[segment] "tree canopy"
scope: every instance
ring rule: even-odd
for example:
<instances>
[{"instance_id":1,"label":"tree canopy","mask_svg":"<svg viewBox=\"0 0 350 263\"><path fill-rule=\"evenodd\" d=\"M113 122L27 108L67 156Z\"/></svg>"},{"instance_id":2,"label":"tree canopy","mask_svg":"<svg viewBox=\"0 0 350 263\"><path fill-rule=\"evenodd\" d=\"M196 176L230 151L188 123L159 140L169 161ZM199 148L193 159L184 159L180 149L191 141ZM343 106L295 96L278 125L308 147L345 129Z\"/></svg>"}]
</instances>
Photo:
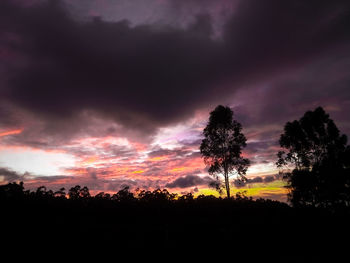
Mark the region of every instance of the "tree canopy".
<instances>
[{"instance_id":1,"label":"tree canopy","mask_svg":"<svg viewBox=\"0 0 350 263\"><path fill-rule=\"evenodd\" d=\"M292 173L287 173L286 177L290 190L289 199L294 206L303 205L322 206L349 205L350 197L350 186L349 159L350 148L347 144L347 135L341 134L334 122L324 110L323 108L319 107L312 111L308 111L298 120L286 123L283 134L281 134L279 142L281 147L288 151L279 151L277 164L280 168L286 165L294 165L294 169Z\"/></svg>"}]
</instances>

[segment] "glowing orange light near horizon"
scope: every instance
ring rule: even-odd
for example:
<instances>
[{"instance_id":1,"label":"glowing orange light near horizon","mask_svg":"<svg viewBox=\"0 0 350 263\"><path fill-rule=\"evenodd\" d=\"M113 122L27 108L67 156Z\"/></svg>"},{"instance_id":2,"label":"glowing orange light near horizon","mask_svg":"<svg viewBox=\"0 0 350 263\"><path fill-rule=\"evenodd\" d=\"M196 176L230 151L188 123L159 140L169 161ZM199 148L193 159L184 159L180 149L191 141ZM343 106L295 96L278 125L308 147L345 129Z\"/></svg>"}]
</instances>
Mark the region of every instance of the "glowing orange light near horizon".
<instances>
[{"instance_id":1,"label":"glowing orange light near horizon","mask_svg":"<svg viewBox=\"0 0 350 263\"><path fill-rule=\"evenodd\" d=\"M94 163L98 160L97 157L90 157L92 158L88 158L88 159L83 161L82 164L85 165L89 165Z\"/></svg>"},{"instance_id":2,"label":"glowing orange light near horizon","mask_svg":"<svg viewBox=\"0 0 350 263\"><path fill-rule=\"evenodd\" d=\"M139 171L134 171L132 172L133 174L144 173L144 170L137 170Z\"/></svg>"},{"instance_id":3,"label":"glowing orange light near horizon","mask_svg":"<svg viewBox=\"0 0 350 263\"><path fill-rule=\"evenodd\" d=\"M188 169L188 167L178 167L171 169L170 172L180 172L186 170L184 169Z\"/></svg>"},{"instance_id":4,"label":"glowing orange light near horizon","mask_svg":"<svg viewBox=\"0 0 350 263\"><path fill-rule=\"evenodd\" d=\"M158 161L162 161L167 159L167 156L161 156L157 157L154 157L149 159L149 161L154 161L154 162Z\"/></svg>"},{"instance_id":5,"label":"glowing orange light near horizon","mask_svg":"<svg viewBox=\"0 0 350 263\"><path fill-rule=\"evenodd\" d=\"M23 129L15 129L17 130L12 130L4 132L2 132L0 133L0 137L1 137L9 135L14 135L22 133Z\"/></svg>"}]
</instances>

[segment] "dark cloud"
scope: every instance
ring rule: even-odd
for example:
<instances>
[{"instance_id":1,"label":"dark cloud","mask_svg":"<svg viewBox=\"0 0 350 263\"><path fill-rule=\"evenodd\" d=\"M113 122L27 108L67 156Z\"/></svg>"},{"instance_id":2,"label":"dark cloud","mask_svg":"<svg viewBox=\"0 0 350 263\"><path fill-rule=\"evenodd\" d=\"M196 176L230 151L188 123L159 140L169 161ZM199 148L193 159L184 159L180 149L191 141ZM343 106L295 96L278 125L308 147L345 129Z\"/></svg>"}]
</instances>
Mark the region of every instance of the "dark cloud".
<instances>
[{"instance_id":1,"label":"dark cloud","mask_svg":"<svg viewBox=\"0 0 350 263\"><path fill-rule=\"evenodd\" d=\"M105 188L107 191L111 191L116 192L126 187L133 188L135 188L140 182L136 181L138 180L124 179L120 179L116 180L104 180L106 185ZM96 190L98 190L98 187L95 187Z\"/></svg>"},{"instance_id":2,"label":"dark cloud","mask_svg":"<svg viewBox=\"0 0 350 263\"><path fill-rule=\"evenodd\" d=\"M256 178L249 179L248 178L247 183L261 183L265 181L265 178L259 177L254 177Z\"/></svg>"},{"instance_id":3,"label":"dark cloud","mask_svg":"<svg viewBox=\"0 0 350 263\"><path fill-rule=\"evenodd\" d=\"M149 154L148 152L148 156L152 158L155 157L159 157L163 156L172 155L174 154L174 151L169 149L163 149L159 148L161 149L156 149L152 151Z\"/></svg>"},{"instance_id":4,"label":"dark cloud","mask_svg":"<svg viewBox=\"0 0 350 263\"><path fill-rule=\"evenodd\" d=\"M197 139L193 140L194 139L188 140L187 139L179 141L179 143L187 147L197 147L201 144L202 140L202 137L201 139Z\"/></svg>"},{"instance_id":5,"label":"dark cloud","mask_svg":"<svg viewBox=\"0 0 350 263\"><path fill-rule=\"evenodd\" d=\"M279 136L282 131L278 131L278 133L274 134L274 131L264 132L260 129L256 129L253 133L249 132L246 133L247 138L254 138L254 141L248 141L247 146L244 151L248 156L252 165L257 164L263 164L261 163L267 164L276 162L276 152L279 146L278 141ZM283 128L282 124L279 130Z\"/></svg>"},{"instance_id":6,"label":"dark cloud","mask_svg":"<svg viewBox=\"0 0 350 263\"><path fill-rule=\"evenodd\" d=\"M265 176L264 178L264 182L267 183L272 182L276 180L276 177L274 176Z\"/></svg>"},{"instance_id":7,"label":"dark cloud","mask_svg":"<svg viewBox=\"0 0 350 263\"><path fill-rule=\"evenodd\" d=\"M94 171L94 169L87 169L86 173L84 174L73 176L58 175L50 176L32 176L30 180L24 180L24 185L26 189L30 189L32 190L44 185L50 189L57 190L63 187L66 189L69 189L75 185L86 186L92 191L101 191L116 192L122 189L126 186L133 188L145 182L149 186L148 182L141 180L135 180L124 178L111 179L103 178L99 178L97 175L97 171Z\"/></svg>"},{"instance_id":8,"label":"dark cloud","mask_svg":"<svg viewBox=\"0 0 350 263\"><path fill-rule=\"evenodd\" d=\"M237 179L233 181L232 184L236 187L238 188L246 186L248 184L246 182L242 180Z\"/></svg>"},{"instance_id":9,"label":"dark cloud","mask_svg":"<svg viewBox=\"0 0 350 263\"><path fill-rule=\"evenodd\" d=\"M307 2L303 1L286 1L270 0L262 2L257 0L250 1L240 1L239 8L226 26L226 32L225 39L228 44L236 46L231 50L235 53L244 50L244 55L241 56L242 62L241 66L248 65L252 70L252 66L268 65L299 64L308 60L328 48L336 44L342 43L349 40L349 33L346 29L350 24L349 14L350 10L348 1L324 1L312 0ZM263 68L259 73L264 73Z\"/></svg>"},{"instance_id":10,"label":"dark cloud","mask_svg":"<svg viewBox=\"0 0 350 263\"><path fill-rule=\"evenodd\" d=\"M131 26L127 21L104 21L100 19L77 21L60 1L40 1L39 5L20 8L10 0L0 2L0 28L2 35L11 33L14 41L1 41L3 51L10 51L15 61L6 70L9 74L9 84L1 88L1 101L12 104L34 114L48 125L44 132L51 134L67 122L76 128L68 129L66 133L78 132L86 122L73 122L83 111L90 111L100 117L112 120L131 130L139 130L148 135L157 128L185 119L193 114L194 110L226 100L244 85L266 79L307 63L341 45L349 45L350 28L349 1L284 1L270 0L262 2L257 0L240 1L225 25L221 39L212 38L212 17L208 15L196 15L186 29L152 24ZM284 110L277 107L268 109L275 114L283 114ZM279 87L278 92L290 92L288 87Z\"/></svg>"},{"instance_id":11,"label":"dark cloud","mask_svg":"<svg viewBox=\"0 0 350 263\"><path fill-rule=\"evenodd\" d=\"M213 181L213 179L207 176L206 177L202 177L195 175L185 175L187 176L180 177L171 182L166 184L165 187L172 188L184 188L196 186L205 185L209 185L209 183Z\"/></svg>"},{"instance_id":12,"label":"dark cloud","mask_svg":"<svg viewBox=\"0 0 350 263\"><path fill-rule=\"evenodd\" d=\"M186 147L181 147L170 150L171 149L165 149L159 148L161 149L156 149L148 153L148 156L152 158L155 157L163 157L170 156L178 158L181 158L192 154L192 150L191 150Z\"/></svg>"},{"instance_id":13,"label":"dark cloud","mask_svg":"<svg viewBox=\"0 0 350 263\"><path fill-rule=\"evenodd\" d=\"M14 6L9 5L2 10L11 14L4 18L5 30L14 31L21 39L21 43L15 48L27 58L27 65L17 69L11 81L11 86L6 92L9 100L35 113L47 120L68 119L84 110L96 111L103 116L111 118L129 128L137 128L147 132L157 127L190 115L193 110L186 103L179 107L179 102L197 100L208 92L199 92L201 87L208 86L208 81L201 78L209 73L215 74L218 57L216 43L210 40L208 35L203 35L204 28L210 28L209 19L199 19L196 24L186 30L171 28L158 29L145 25L132 28L124 21L110 23L99 20L84 23L73 20L56 0L36 7L31 7L21 12Z\"/></svg>"},{"instance_id":14,"label":"dark cloud","mask_svg":"<svg viewBox=\"0 0 350 263\"><path fill-rule=\"evenodd\" d=\"M269 183L277 180L281 180L282 178L283 177L279 174L275 174L277 175L270 175L262 177L260 176L249 178L246 180L238 180L238 179L233 181L233 185L238 188L244 187L249 184L260 183Z\"/></svg>"},{"instance_id":15,"label":"dark cloud","mask_svg":"<svg viewBox=\"0 0 350 263\"><path fill-rule=\"evenodd\" d=\"M2 167L0 167L0 177L3 177L2 181L9 182L19 181L24 179L25 174L20 174L10 169Z\"/></svg>"},{"instance_id":16,"label":"dark cloud","mask_svg":"<svg viewBox=\"0 0 350 263\"><path fill-rule=\"evenodd\" d=\"M265 150L270 147L276 146L279 143L274 140L266 140L264 141L257 141L249 142L247 145L246 152L249 153L255 153L259 151ZM259 136L263 136L264 135L261 131L259 134ZM256 139L257 136L253 136L256 137L253 139Z\"/></svg>"}]
</instances>

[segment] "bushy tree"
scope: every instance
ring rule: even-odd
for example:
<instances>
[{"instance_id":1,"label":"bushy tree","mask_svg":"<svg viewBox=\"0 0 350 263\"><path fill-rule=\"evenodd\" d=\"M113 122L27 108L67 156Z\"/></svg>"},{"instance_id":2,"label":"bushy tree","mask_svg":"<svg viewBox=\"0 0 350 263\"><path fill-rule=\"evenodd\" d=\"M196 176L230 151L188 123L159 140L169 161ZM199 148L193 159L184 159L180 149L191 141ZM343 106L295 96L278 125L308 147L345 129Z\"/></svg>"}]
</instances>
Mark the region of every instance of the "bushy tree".
<instances>
[{"instance_id":1,"label":"bushy tree","mask_svg":"<svg viewBox=\"0 0 350 263\"><path fill-rule=\"evenodd\" d=\"M277 163L278 167L282 167L286 165L294 165L294 170L290 173L286 173L287 184L290 190L289 199L294 206L306 206L306 205L326 207L340 205L349 205L350 197L350 185L349 158L350 148L347 144L347 139L346 135L342 135L334 122L322 108L318 107L313 111L306 112L303 117L292 122L287 122L284 128L284 132L281 136L279 142L281 147L287 150L278 152L278 159Z\"/></svg>"},{"instance_id":2,"label":"bushy tree","mask_svg":"<svg viewBox=\"0 0 350 263\"><path fill-rule=\"evenodd\" d=\"M80 185L75 185L77 186L73 187L70 189L68 194L70 199L74 200L79 199L86 199L91 197L90 192L89 194L89 190L85 185L82 189Z\"/></svg>"},{"instance_id":3,"label":"bushy tree","mask_svg":"<svg viewBox=\"0 0 350 263\"><path fill-rule=\"evenodd\" d=\"M249 165L249 160L242 157L242 150L246 145L246 138L242 132L242 126L240 123L233 119L233 111L228 107L219 105L210 114L209 121L203 132L204 137L200 147L200 151L204 159L205 164L209 166L209 174L213 175L219 181L219 175L223 175L224 180L224 184L228 198L230 198L230 177L235 176L236 178L243 179Z\"/></svg>"},{"instance_id":4,"label":"bushy tree","mask_svg":"<svg viewBox=\"0 0 350 263\"><path fill-rule=\"evenodd\" d=\"M125 187L117 192L117 193L112 196L112 200L114 200L120 202L130 202L135 200L135 198L132 192L130 192L130 190L129 186L127 186Z\"/></svg>"}]
</instances>

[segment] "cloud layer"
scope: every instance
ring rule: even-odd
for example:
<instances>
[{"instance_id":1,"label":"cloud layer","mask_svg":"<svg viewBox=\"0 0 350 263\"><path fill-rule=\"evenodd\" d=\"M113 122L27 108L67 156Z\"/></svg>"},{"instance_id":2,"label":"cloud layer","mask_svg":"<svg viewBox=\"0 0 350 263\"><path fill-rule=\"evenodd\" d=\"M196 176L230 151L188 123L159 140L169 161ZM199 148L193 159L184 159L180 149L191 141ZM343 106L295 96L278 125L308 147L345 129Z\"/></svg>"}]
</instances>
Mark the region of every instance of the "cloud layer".
<instances>
[{"instance_id":1,"label":"cloud layer","mask_svg":"<svg viewBox=\"0 0 350 263\"><path fill-rule=\"evenodd\" d=\"M10 1L1 1L3 49L12 59L13 68L7 69L10 73L7 87L2 92L6 101L34 113L47 121L69 119L85 110L91 110L114 120L124 126L149 132L158 127L167 125L189 117L197 109L211 103L216 103L235 91L242 88L243 84L261 80L288 68L302 65L323 52L348 43L349 35L349 5L345 0L336 3L313 1L305 5L302 1L268 1L263 3L251 0L240 2L236 11L224 26L223 38L219 40L211 38L212 28L211 17L205 14L197 16L194 22L184 29L155 24L130 26L128 21L106 22L99 19L80 21L73 18L61 1L45 1L40 4L25 8L21 8Z\"/></svg>"}]
</instances>

